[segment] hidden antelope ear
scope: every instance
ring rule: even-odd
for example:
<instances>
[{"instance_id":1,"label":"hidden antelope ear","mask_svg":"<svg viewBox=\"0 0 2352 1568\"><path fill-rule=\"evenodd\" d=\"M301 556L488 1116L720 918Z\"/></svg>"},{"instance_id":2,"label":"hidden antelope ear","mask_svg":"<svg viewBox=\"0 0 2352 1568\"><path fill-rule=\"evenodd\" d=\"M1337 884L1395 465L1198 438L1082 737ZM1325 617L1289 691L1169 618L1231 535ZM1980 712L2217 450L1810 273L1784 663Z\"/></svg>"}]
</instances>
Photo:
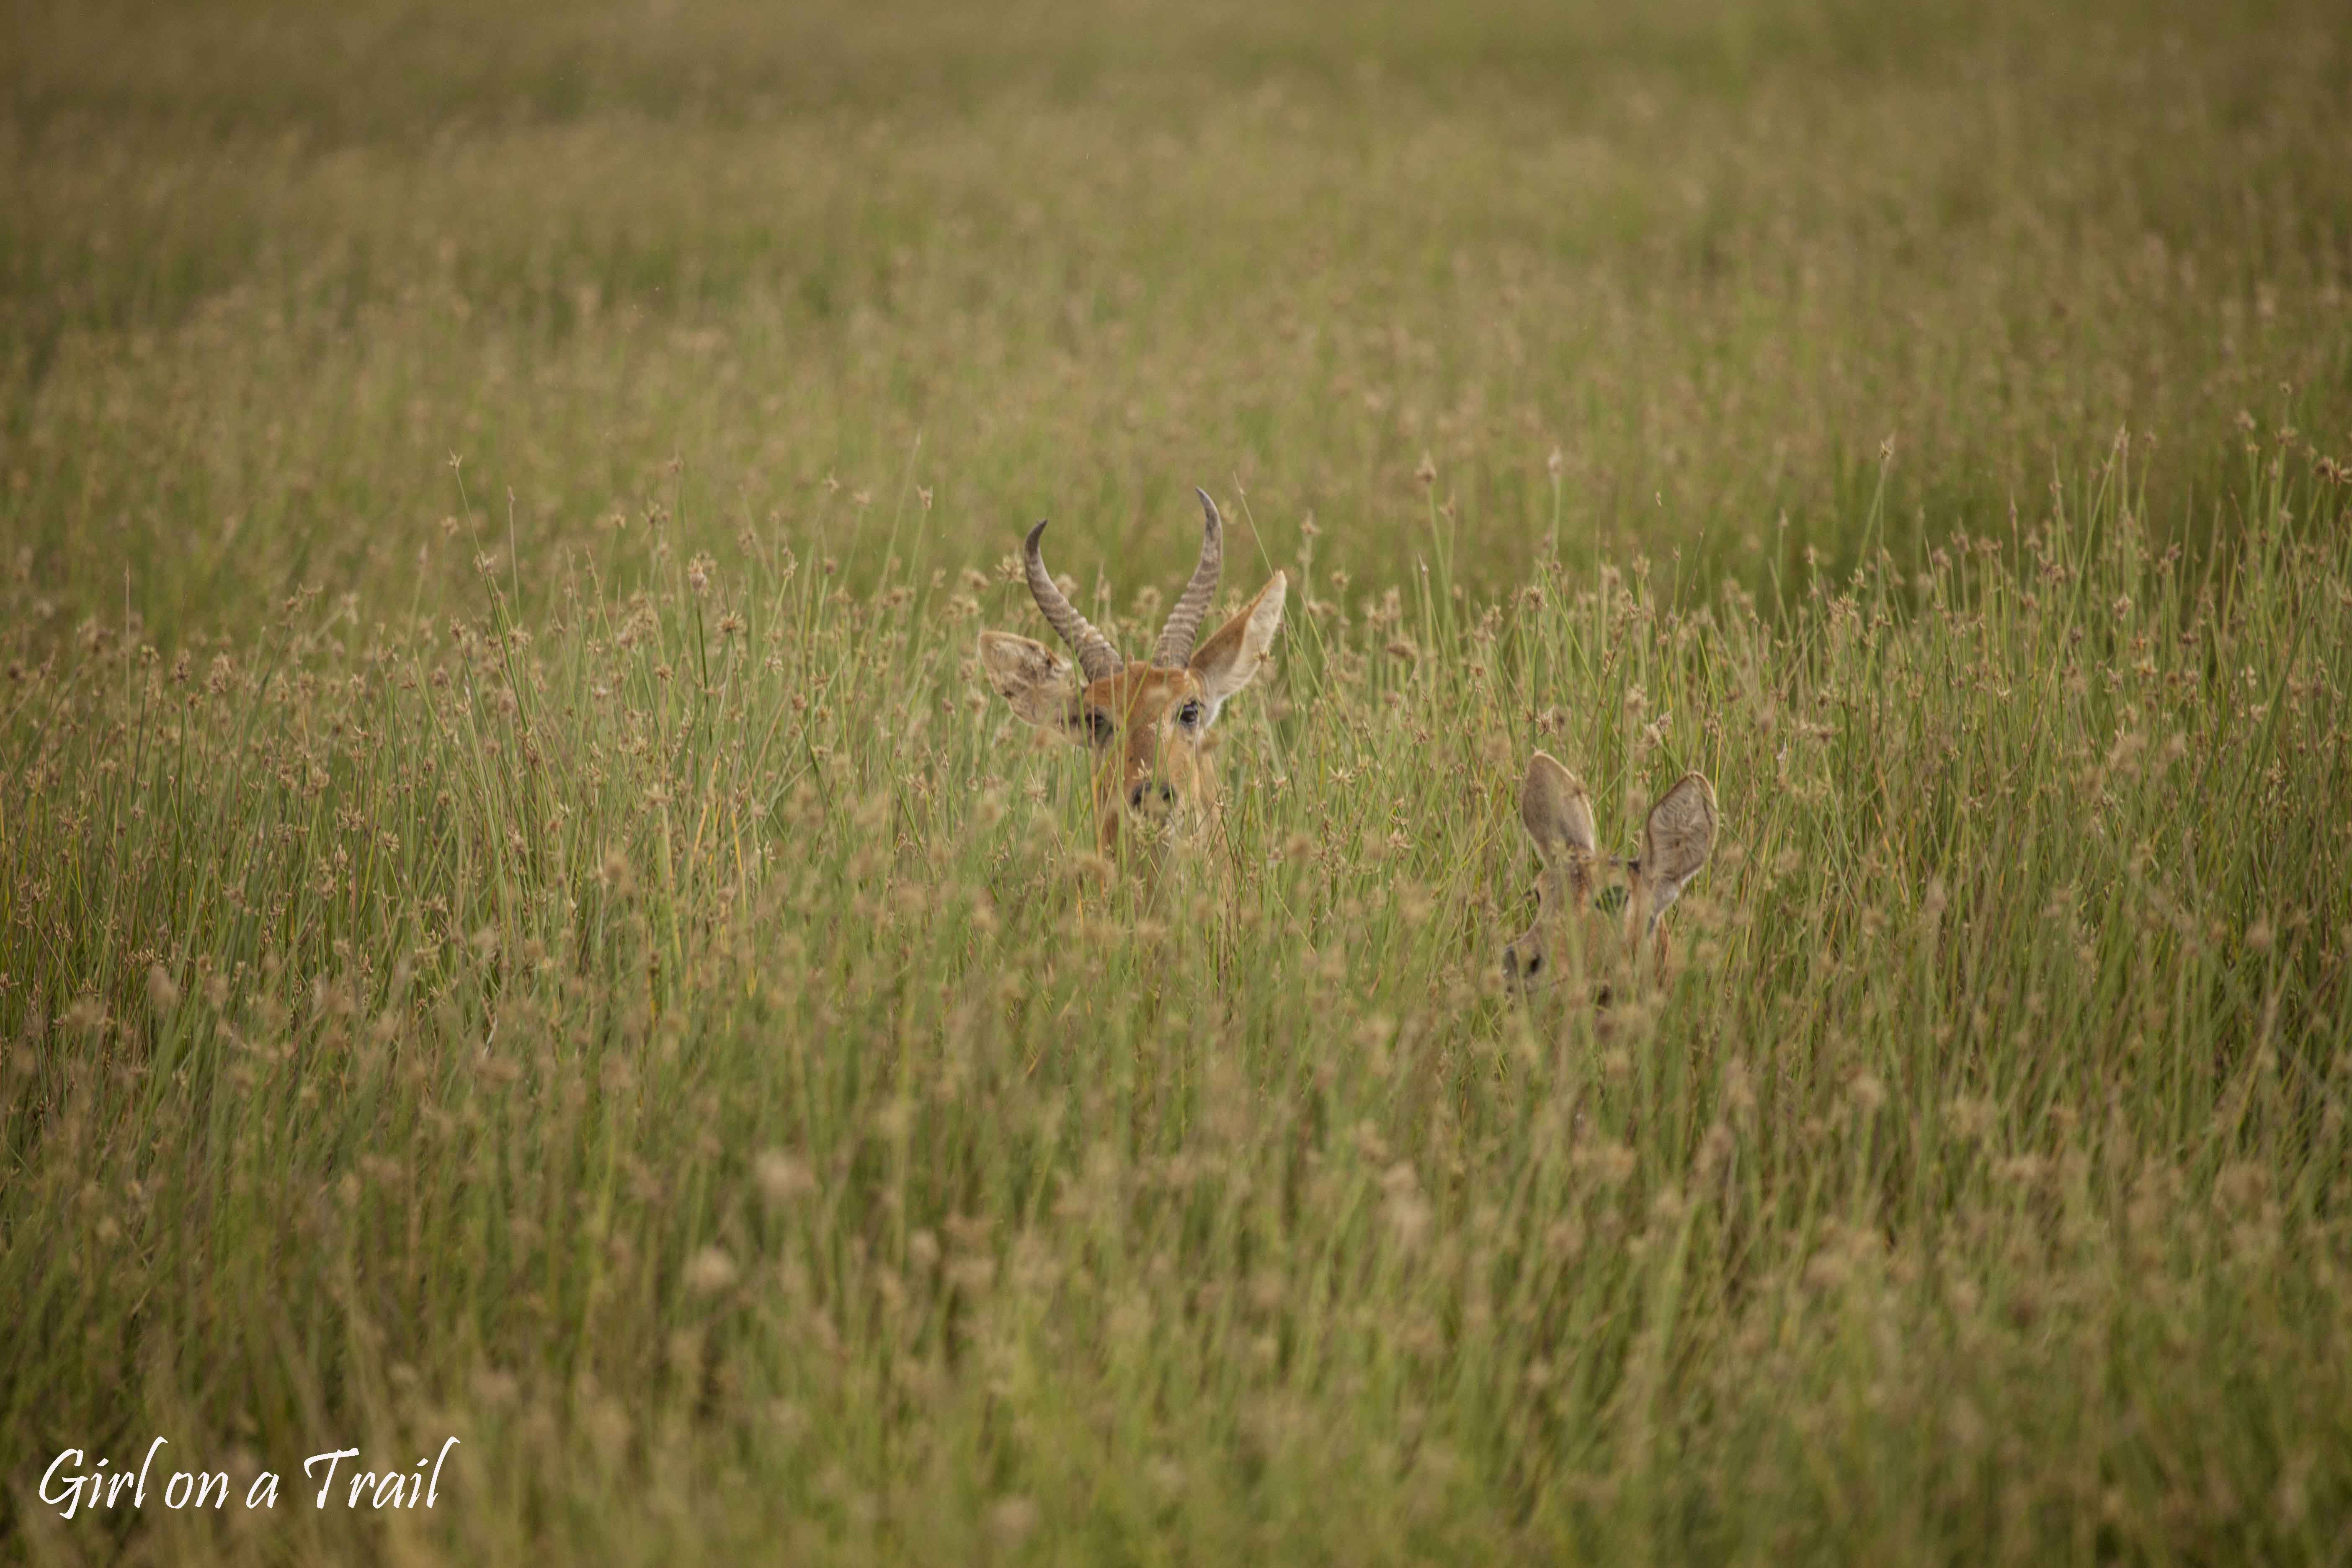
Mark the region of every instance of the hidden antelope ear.
<instances>
[{"instance_id":1,"label":"hidden antelope ear","mask_svg":"<svg viewBox=\"0 0 2352 1568\"><path fill-rule=\"evenodd\" d=\"M1580 867L1595 855L1597 839L1589 797L1580 781L1549 753L1538 751L1531 757L1521 789L1520 819L1547 868Z\"/></svg>"},{"instance_id":2,"label":"hidden antelope ear","mask_svg":"<svg viewBox=\"0 0 2352 1568\"><path fill-rule=\"evenodd\" d=\"M1202 682L1208 707L1207 721L1213 721L1223 702L1248 684L1260 666L1281 623L1286 595L1286 576L1277 570L1255 596L1194 651L1188 665Z\"/></svg>"},{"instance_id":3,"label":"hidden antelope ear","mask_svg":"<svg viewBox=\"0 0 2352 1568\"><path fill-rule=\"evenodd\" d=\"M1639 868L1643 889L1647 897L1649 919L1653 923L1675 900L1683 886L1705 866L1711 853L1717 828L1717 805L1710 783L1695 771L1685 775L1654 804L1645 824Z\"/></svg>"},{"instance_id":4,"label":"hidden antelope ear","mask_svg":"<svg viewBox=\"0 0 2352 1568\"><path fill-rule=\"evenodd\" d=\"M1068 663L1039 642L1024 637L990 630L980 633L977 654L983 676L1020 719L1032 725L1059 732L1082 744L1093 738L1087 712Z\"/></svg>"}]
</instances>

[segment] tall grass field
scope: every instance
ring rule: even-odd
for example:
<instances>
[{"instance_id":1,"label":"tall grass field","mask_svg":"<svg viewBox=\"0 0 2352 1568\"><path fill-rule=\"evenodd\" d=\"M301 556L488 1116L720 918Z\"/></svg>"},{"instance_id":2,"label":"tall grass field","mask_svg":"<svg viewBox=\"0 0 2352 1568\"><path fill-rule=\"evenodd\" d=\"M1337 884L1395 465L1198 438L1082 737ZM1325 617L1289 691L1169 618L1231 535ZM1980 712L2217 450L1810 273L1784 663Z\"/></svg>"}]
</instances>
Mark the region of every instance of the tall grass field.
<instances>
[{"instance_id":1,"label":"tall grass field","mask_svg":"<svg viewBox=\"0 0 2352 1568\"><path fill-rule=\"evenodd\" d=\"M0 24L0 1560L42 1563L2352 1562L2352 36L2331 4L1750 4L942 5L21 0ZM1148 648L1200 541L1199 483L1228 520L1220 618L1279 569L1290 590L1270 664L1214 727L1223 814L1150 876L1102 876L1083 755L1021 722L977 671L982 628L1047 638L1016 553L1036 518L1076 605L1131 655ZM1580 773L1615 853L1664 787L1696 769L1720 802L1715 856L1668 916L1675 962L1646 989L1512 994L1500 952L1537 908L1518 783L1538 749Z\"/></svg>"}]
</instances>

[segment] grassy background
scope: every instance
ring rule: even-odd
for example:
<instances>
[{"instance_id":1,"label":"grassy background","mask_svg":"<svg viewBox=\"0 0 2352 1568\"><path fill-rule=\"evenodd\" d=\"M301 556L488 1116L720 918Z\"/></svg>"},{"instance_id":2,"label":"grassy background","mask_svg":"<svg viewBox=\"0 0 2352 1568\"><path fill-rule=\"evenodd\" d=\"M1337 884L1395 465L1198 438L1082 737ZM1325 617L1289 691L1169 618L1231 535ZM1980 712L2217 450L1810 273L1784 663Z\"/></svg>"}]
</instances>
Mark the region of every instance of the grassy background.
<instances>
[{"instance_id":1,"label":"grassy background","mask_svg":"<svg viewBox=\"0 0 2352 1568\"><path fill-rule=\"evenodd\" d=\"M1756 7L961 10L19 5L0 24L0 1531L30 1559L910 1559L2343 1558L2352 1551L2347 679L2352 679L2352 58L2327 8ZM1132 647L1188 564L1190 483L1228 503L1234 594L1294 574L1277 666L1223 718L1224 830L1155 891L1079 892L1084 781L972 681L975 629L1037 626L1002 563L1025 521L1054 515L1055 563ZM1683 767L1715 779L1726 840L1676 916L1686 968L1642 1007L1505 1006L1495 956L1530 906L1515 787L1537 744L1585 773L1612 837ZM160 1432L179 1465L293 1476L275 1514L58 1516L32 1490L59 1448L132 1461ZM348 1445L400 1468L461 1435L434 1512L313 1511L299 1458Z\"/></svg>"},{"instance_id":2,"label":"grassy background","mask_svg":"<svg viewBox=\"0 0 2352 1568\"><path fill-rule=\"evenodd\" d=\"M1759 591L1811 546L1847 566L1891 436L1890 542L2033 507L2058 461L2095 461L2120 426L2145 433L2151 516L2168 532L2202 532L2230 472L2241 408L2336 448L2352 423L2344 259L2352 245L2352 59L2326 8L2040 18L2039 8L1711 7L1305 11L1277 6L899 14L866 6L778 24L763 7L96 6L14 11L0 264L11 517L61 618L129 606L159 638L248 617L289 582L368 591L371 603L464 601L466 552L437 551L455 452L530 563L521 612L541 609L556 546L592 539L599 517L673 504L686 546L719 549L771 513L807 529L827 477L872 505L827 532L827 551L872 564L919 483L937 494L918 565L990 558L1023 520L1056 513L1065 554L1181 574L1189 485L1245 486L1258 549L1285 552L1309 512L1331 523L1327 559L1391 578L1426 540L1413 471L1425 451L1441 466L1472 579L1517 582L1552 517L1548 457L1561 453L1568 549L1670 550Z\"/></svg>"}]
</instances>

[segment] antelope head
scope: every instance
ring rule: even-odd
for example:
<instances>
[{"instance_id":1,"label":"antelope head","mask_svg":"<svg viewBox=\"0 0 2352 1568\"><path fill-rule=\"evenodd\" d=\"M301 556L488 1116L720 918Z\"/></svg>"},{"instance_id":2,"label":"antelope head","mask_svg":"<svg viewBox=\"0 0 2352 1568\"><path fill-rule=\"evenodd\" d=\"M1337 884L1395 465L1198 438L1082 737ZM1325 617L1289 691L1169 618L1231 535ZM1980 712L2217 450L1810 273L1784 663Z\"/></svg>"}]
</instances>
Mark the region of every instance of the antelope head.
<instances>
[{"instance_id":1,"label":"antelope head","mask_svg":"<svg viewBox=\"0 0 2352 1568\"><path fill-rule=\"evenodd\" d=\"M1147 662L1125 660L1055 585L1041 557L1042 520L1027 535L1024 546L1026 578L1040 611L1077 658L1078 671L1048 647L1030 638L991 630L979 635L978 661L990 683L1025 722L1061 735L1089 751L1099 847L1115 864L1124 841L1157 842L1173 826L1195 823L1214 809L1215 782L1204 743L1223 704L1254 678L1281 622L1286 591L1285 574L1277 571L1252 600L1203 642L1198 634L1218 587L1222 560L1222 520L1213 500L1201 490L1205 522L1198 563Z\"/></svg>"},{"instance_id":2,"label":"antelope head","mask_svg":"<svg viewBox=\"0 0 2352 1568\"><path fill-rule=\"evenodd\" d=\"M1582 784L1553 757L1538 751L1530 761L1521 791L1520 816L1542 866L1536 922L1505 949L1505 975L1515 990L1533 990L1564 971L1604 972L1613 947L1638 966L1643 940L1655 936L1657 966L1662 972L1668 953L1662 917L1710 857L1717 824L1717 800L1708 781L1699 773L1686 773L1654 803L1643 826L1640 852L1631 859L1601 855L1589 796ZM1615 911L1619 930L1613 937L1599 916Z\"/></svg>"}]
</instances>

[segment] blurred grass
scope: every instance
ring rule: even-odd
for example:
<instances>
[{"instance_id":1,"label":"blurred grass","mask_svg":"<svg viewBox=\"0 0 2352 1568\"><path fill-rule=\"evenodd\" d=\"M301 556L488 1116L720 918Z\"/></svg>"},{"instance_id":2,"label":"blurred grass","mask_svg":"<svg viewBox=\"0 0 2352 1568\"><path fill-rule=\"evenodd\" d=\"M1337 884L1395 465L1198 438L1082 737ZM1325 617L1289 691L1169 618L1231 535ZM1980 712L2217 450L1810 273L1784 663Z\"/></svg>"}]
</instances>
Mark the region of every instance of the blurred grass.
<instances>
[{"instance_id":1,"label":"blurred grass","mask_svg":"<svg viewBox=\"0 0 2352 1568\"><path fill-rule=\"evenodd\" d=\"M1562 454L1568 548L1685 552L1694 570L1762 588L1811 546L1849 565L1889 435L1901 454L1884 506L1894 543L2033 501L2056 465L2095 461L2120 426L2165 438L2146 458L2155 526L2202 542L2244 409L2336 445L2352 426L2347 55L2324 8L2046 16L2035 8L1615 8L1016 10L981 25L959 10L767 13L747 8L21 8L9 70L0 268L11 528L66 618L125 601L162 637L240 616L296 585L462 593L463 563L418 556L457 502L442 461L458 453L536 557L614 510L674 502L693 542L724 550L744 518L796 517L828 474L893 514L911 480L940 494L924 547L960 555L1049 512L1072 541L1176 569L1165 511L1192 481L1243 482L1271 548L1311 511L1360 567L1392 573L1422 527L1412 471L1425 449L1444 468L1466 574L1491 588L1524 572L1553 511L1546 458ZM833 542L869 570L887 528Z\"/></svg>"},{"instance_id":2,"label":"blurred grass","mask_svg":"<svg viewBox=\"0 0 2352 1568\"><path fill-rule=\"evenodd\" d=\"M942 5L858 6L829 0L783 10L751 4L612 4L441 10L379 0L331 8L300 4L119 4L18 6L12 96L18 121L35 126L81 115L160 126L172 133L299 130L330 141L415 141L455 121L479 125L560 122L608 112L738 120L785 112L965 110L1008 93L1073 99L1109 92L1199 96L1279 73L1332 81L1377 71L1456 97L1492 77L1555 89L1631 69L1665 72L1703 91L1738 92L1759 70L1794 65L1841 70L1889 68L1988 28L1967 6L1934 3L1893 13L1843 4L1733 7L1673 4L1633 11L1491 1L1443 13L1392 2L1355 6L1130 4L1089 9L1029 0L977 12Z\"/></svg>"},{"instance_id":3,"label":"blurred grass","mask_svg":"<svg viewBox=\"0 0 2352 1568\"><path fill-rule=\"evenodd\" d=\"M2351 1528L2346 683L2352 676L2347 47L2321 5L1168 8L453 7L16 5L0 21L0 1544L36 1561L593 1560L2337 1559ZM1189 563L1191 482L1227 502L1234 589L1280 565L1294 591L1274 670L1222 719L1224 830L1159 889L1078 894L1085 784L971 679L977 627L1038 628L1001 560L1038 514L1087 608L1131 644ZM1495 955L1530 907L1513 791L1534 746L1576 765L1616 823L1687 766L1716 781L1726 841L1674 917L1687 965L1664 994L1605 1015L1503 1004ZM236 1480L354 1442L380 1467L463 1436L437 1510L390 1518L310 1510L57 1519L32 1488L67 1446L122 1462L155 1435Z\"/></svg>"}]
</instances>

